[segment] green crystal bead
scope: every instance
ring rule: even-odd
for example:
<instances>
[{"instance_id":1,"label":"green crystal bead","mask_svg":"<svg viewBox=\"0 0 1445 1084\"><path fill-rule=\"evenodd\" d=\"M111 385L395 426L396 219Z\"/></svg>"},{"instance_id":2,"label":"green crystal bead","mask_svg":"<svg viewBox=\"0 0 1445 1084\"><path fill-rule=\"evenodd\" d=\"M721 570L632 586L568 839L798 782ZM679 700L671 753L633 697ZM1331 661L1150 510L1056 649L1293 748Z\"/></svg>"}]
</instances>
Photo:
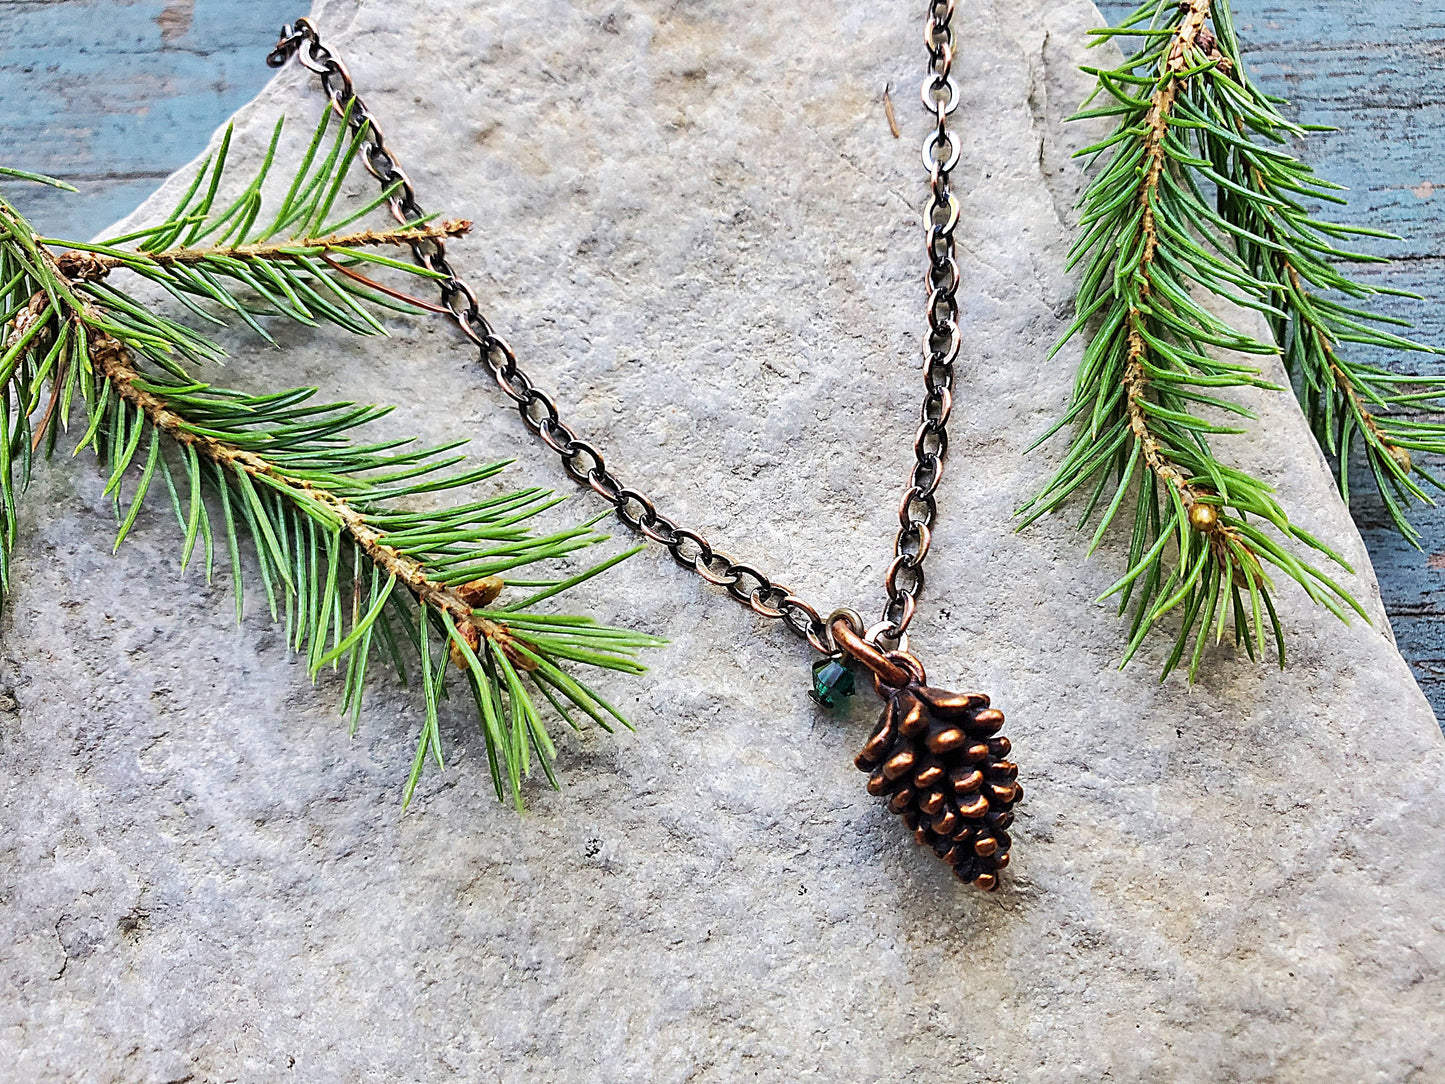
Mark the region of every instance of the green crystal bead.
<instances>
[{"instance_id":1,"label":"green crystal bead","mask_svg":"<svg viewBox=\"0 0 1445 1084\"><path fill-rule=\"evenodd\" d=\"M837 657L830 657L814 663L812 670L812 698L821 705L828 708L836 708L842 704L845 698L854 696L855 687L854 676L850 668Z\"/></svg>"}]
</instances>

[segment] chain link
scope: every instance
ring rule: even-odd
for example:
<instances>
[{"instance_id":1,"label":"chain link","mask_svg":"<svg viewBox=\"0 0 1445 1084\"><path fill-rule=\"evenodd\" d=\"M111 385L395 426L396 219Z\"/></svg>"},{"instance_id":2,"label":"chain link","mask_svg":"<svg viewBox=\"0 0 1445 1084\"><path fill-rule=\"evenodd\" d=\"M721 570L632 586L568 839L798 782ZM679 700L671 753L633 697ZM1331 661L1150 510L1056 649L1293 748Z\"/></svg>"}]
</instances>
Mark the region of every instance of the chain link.
<instances>
[{"instance_id":1,"label":"chain link","mask_svg":"<svg viewBox=\"0 0 1445 1084\"><path fill-rule=\"evenodd\" d=\"M953 0L930 0L927 40L931 68L922 90L924 105L937 121L924 147L924 163L930 174L931 198L924 217L929 258L926 395L915 445L916 465L900 506L900 528L885 583L889 598L881 623L869 630L869 639L892 647L904 642L923 583L922 563L928 552L936 510L935 494L947 445L945 428L952 402L953 364L960 348L955 293L960 280L952 240L960 209L949 189L948 174L959 158L959 143L945 121L958 103L958 88L951 76ZM501 390L515 403L524 426L560 457L565 473L576 483L586 485L613 506L614 513L628 528L665 547L679 565L698 574L762 617L778 620L821 653L837 650L829 624L813 606L759 570L713 547L703 536L660 513L647 495L624 485L608 470L602 452L563 422L555 401L531 382L510 347L485 318L474 290L450 267L443 239L419 238L410 244L415 262L440 276L440 298ZM411 181L388 147L376 120L356 93L348 69L321 41L313 23L303 18L282 28L280 40L266 59L270 67L281 67L293 56L318 76L332 108L363 141L358 157L386 194L391 215L405 226L425 217Z\"/></svg>"},{"instance_id":2,"label":"chain link","mask_svg":"<svg viewBox=\"0 0 1445 1084\"><path fill-rule=\"evenodd\" d=\"M922 159L929 176L930 193L923 217L928 268L925 275L927 330L923 347L925 392L914 442L914 465L899 505L899 529L895 538L894 557L885 574L886 601L880 627L870 631L870 638L889 647L903 642L925 582L923 565L931 546L933 525L937 516L936 494L947 450L947 424L953 405L954 368L961 346L957 292L961 279L953 240L961 208L951 189L950 174L958 163L962 145L947 119L959 105L960 91L953 77L954 37L952 28L955 0L929 0L924 38L929 68L919 95L935 124L923 142Z\"/></svg>"}]
</instances>

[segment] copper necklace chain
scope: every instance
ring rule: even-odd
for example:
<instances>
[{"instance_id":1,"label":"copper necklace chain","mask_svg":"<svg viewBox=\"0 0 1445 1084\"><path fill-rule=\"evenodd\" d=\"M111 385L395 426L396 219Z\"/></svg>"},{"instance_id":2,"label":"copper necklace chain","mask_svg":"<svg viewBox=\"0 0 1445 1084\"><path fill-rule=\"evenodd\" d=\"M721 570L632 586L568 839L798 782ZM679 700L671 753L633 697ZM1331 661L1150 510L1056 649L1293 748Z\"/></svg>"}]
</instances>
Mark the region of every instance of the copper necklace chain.
<instances>
[{"instance_id":1,"label":"copper necklace chain","mask_svg":"<svg viewBox=\"0 0 1445 1084\"><path fill-rule=\"evenodd\" d=\"M907 631L924 584L923 564L931 544L931 528L937 516L936 491L942 475L956 361L961 345L956 294L961 279L953 242L960 207L950 188L950 173L960 158L960 144L947 119L959 103L959 89L952 77L954 0L930 0L924 38L929 62L920 97L936 123L923 145L923 161L930 178L930 197L923 216L928 260L924 379L926 390L914 444L915 460L901 503L893 558L885 575L886 602L880 622L865 631L853 610L839 610L824 619L819 610L762 571L714 547L701 533L672 521L643 491L623 485L607 466L602 452L562 420L555 399L539 388L519 366L511 347L483 315L476 293L452 268L440 238L412 242L414 260L440 275L440 302L480 353L480 359L533 434L559 456L567 476L599 494L630 529L665 547L677 563L717 586L764 618L781 620L788 629L827 655L840 649L832 630L833 620L844 620L871 644L907 651ZM390 213L404 225L425 217L411 180L388 146L373 114L356 94L347 66L323 44L313 23L303 18L285 27L266 63L279 68L293 55L319 78L333 110L358 134L365 128L359 159L387 193Z\"/></svg>"},{"instance_id":2,"label":"copper necklace chain","mask_svg":"<svg viewBox=\"0 0 1445 1084\"><path fill-rule=\"evenodd\" d=\"M756 568L713 547L701 534L668 518L643 491L625 486L607 467L602 452L561 420L556 402L522 371L511 348L482 314L476 292L453 270L441 239L419 238L411 243L414 260L441 277L441 306L479 351L481 362L515 405L525 426L560 457L566 475L600 495L630 529L666 547L677 563L696 573L763 617L778 620L824 655L850 657L868 668L886 708L855 764L869 775L868 787L963 879L985 890L995 889L1010 856L1012 807L1022 796L1008 740L997 733L1005 720L982 693L951 693L928 685L922 664L908 651L908 631L922 590L947 442L956 361L961 347L957 295L961 277L953 241L961 207L949 184L962 147L948 120L960 101L959 87L953 78L955 0L927 0L925 43L929 63L920 98L935 121L921 151L931 190L923 215L927 258L924 357L925 394L914 444L914 462L901 502L893 557L885 575L886 602L879 623L867 628L854 610L838 609L823 618L815 607ZM362 141L358 157L381 185L393 217L405 226L425 217L410 179L391 152L373 115L357 95L346 67L322 42L312 22L302 19L285 27L267 63L278 68L293 56L318 75L331 107ZM853 680L840 665L838 689L851 694Z\"/></svg>"}]
</instances>

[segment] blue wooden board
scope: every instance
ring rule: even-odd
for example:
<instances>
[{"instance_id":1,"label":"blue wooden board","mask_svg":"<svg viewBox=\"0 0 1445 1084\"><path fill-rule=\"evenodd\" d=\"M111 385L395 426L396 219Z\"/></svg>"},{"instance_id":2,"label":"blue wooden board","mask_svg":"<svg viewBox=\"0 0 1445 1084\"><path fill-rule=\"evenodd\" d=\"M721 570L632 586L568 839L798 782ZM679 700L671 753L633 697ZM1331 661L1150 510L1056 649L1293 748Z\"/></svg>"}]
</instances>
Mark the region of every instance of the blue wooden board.
<instances>
[{"instance_id":1,"label":"blue wooden board","mask_svg":"<svg viewBox=\"0 0 1445 1084\"><path fill-rule=\"evenodd\" d=\"M305 12L304 0L6 0L0 7L0 161L62 177L82 189L78 196L22 186L8 187L40 229L56 235L87 238L132 209L169 173L198 153L215 127L256 92L270 75L263 61L280 24ZM1234 11L1252 73L1267 89L1295 100L1297 119L1338 129L1306 140L1298 151L1325 176L1351 187L1352 202L1338 217L1399 233L1402 241L1375 243L1374 251L1397 259L1389 267L1361 269L1364 278L1424 295L1430 302L1389 299L1384 308L1414 321L1423 340L1445 347L1445 246L1445 65L1445 0L1328 0L1302 5L1272 0L1235 0ZM1353 511L1373 556L1398 642L1441 718L1445 711L1445 508L1422 510L1416 517L1426 536L1426 552L1415 551L1389 530L1377 498L1367 491L1356 495ZM1445 358L1382 358L1412 371L1445 368ZM1135 5L1103 0L1105 16L1117 18Z\"/></svg>"},{"instance_id":2,"label":"blue wooden board","mask_svg":"<svg viewBox=\"0 0 1445 1084\"><path fill-rule=\"evenodd\" d=\"M88 238L133 209L172 172L202 150L212 131L259 90L271 74L264 61L282 23L306 13L310 0L4 0L0 12L0 161L67 180L81 191L76 195L32 186L6 187L37 227L53 235Z\"/></svg>"}]
</instances>

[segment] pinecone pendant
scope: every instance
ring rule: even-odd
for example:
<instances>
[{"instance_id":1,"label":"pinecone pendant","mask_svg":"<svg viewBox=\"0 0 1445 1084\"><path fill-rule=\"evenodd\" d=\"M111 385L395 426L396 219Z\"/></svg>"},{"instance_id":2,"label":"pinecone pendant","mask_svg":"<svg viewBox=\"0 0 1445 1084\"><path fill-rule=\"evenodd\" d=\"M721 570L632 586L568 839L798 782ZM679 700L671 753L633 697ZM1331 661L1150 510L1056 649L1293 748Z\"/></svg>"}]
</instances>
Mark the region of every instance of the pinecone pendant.
<instances>
[{"instance_id":1,"label":"pinecone pendant","mask_svg":"<svg viewBox=\"0 0 1445 1084\"><path fill-rule=\"evenodd\" d=\"M1018 766L1004 759L1010 751L1010 741L997 733L1005 721L1002 713L990 707L988 696L976 693L954 693L913 683L891 691L878 725L854 763L869 774L868 793L888 799L888 809L900 815L921 845L928 846L952 867L959 878L987 891L997 888L1000 871L1008 864L1011 839L1007 830L1013 819L1012 806L1023 794L1016 780Z\"/></svg>"},{"instance_id":2,"label":"pinecone pendant","mask_svg":"<svg viewBox=\"0 0 1445 1084\"><path fill-rule=\"evenodd\" d=\"M989 892L997 888L1001 870L1008 865L1014 804L1022 798L1016 765L1006 759L1012 744L998 733L1004 722L1004 713L990 707L989 697L979 693L954 693L929 686L921 664L904 652L879 653L844 625L833 626L841 647L872 670L878 691L887 701L878 725L855 760L856 767L869 774L868 792L887 799L888 809L900 815L920 845L927 846L951 866L959 878Z\"/></svg>"}]
</instances>

